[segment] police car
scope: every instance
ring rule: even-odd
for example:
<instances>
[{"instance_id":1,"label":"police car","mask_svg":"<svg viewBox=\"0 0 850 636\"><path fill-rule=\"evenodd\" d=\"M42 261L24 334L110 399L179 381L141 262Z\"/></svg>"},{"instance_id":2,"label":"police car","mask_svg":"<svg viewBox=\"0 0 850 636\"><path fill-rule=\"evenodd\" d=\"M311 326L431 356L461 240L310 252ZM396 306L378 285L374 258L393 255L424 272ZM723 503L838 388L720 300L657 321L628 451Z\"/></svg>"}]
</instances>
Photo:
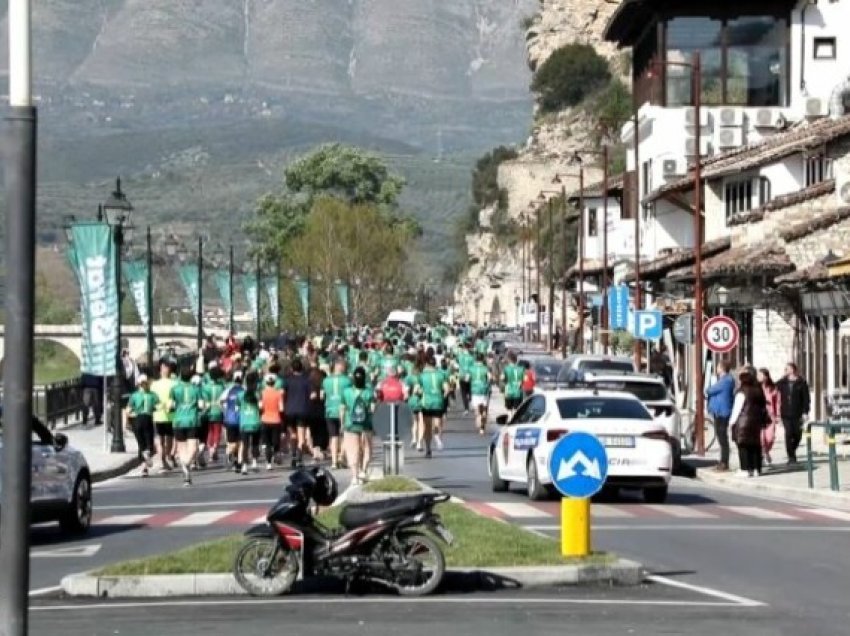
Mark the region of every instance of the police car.
<instances>
[{"instance_id":1,"label":"police car","mask_svg":"<svg viewBox=\"0 0 850 636\"><path fill-rule=\"evenodd\" d=\"M511 483L524 484L531 500L545 499L553 491L552 478L548 471L549 456L556 441L569 432L581 431L593 434L606 446L609 462L609 469L605 487L641 489L645 500L650 503L663 503L666 499L672 472L673 455L666 430L637 398L628 393L589 389L566 389L537 392L524 401L510 420L503 416L497 419L500 429L491 442L488 455L488 465L492 488L496 492L507 491Z\"/></svg>"}]
</instances>

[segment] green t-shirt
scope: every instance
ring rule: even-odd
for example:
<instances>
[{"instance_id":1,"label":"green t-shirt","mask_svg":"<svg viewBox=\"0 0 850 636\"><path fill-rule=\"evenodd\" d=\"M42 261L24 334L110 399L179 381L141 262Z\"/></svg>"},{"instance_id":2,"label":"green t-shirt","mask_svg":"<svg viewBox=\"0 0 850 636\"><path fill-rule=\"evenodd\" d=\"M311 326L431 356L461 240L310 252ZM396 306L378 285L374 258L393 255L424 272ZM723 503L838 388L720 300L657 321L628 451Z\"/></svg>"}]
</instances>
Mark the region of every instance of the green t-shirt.
<instances>
[{"instance_id":1,"label":"green t-shirt","mask_svg":"<svg viewBox=\"0 0 850 636\"><path fill-rule=\"evenodd\" d=\"M363 389L358 389L352 386L346 389L343 394L342 402L345 409L345 417L344 426L345 430L352 432L362 432L372 430L372 407L375 401L375 396L371 389L367 388Z\"/></svg>"},{"instance_id":2,"label":"green t-shirt","mask_svg":"<svg viewBox=\"0 0 850 636\"><path fill-rule=\"evenodd\" d=\"M468 350L464 349L458 353L457 359L461 380L468 381L472 369L475 364L475 358Z\"/></svg>"},{"instance_id":3,"label":"green t-shirt","mask_svg":"<svg viewBox=\"0 0 850 636\"><path fill-rule=\"evenodd\" d=\"M486 340L482 339L478 339L475 343L474 349L476 353L486 355L489 348L489 344Z\"/></svg>"},{"instance_id":4,"label":"green t-shirt","mask_svg":"<svg viewBox=\"0 0 850 636\"><path fill-rule=\"evenodd\" d=\"M489 392L490 387L489 376L489 370L485 364L478 362L472 368L470 373L471 389L471 394L478 396L486 396Z\"/></svg>"},{"instance_id":5,"label":"green t-shirt","mask_svg":"<svg viewBox=\"0 0 850 636\"><path fill-rule=\"evenodd\" d=\"M135 416L140 415L147 415L152 416L156 407L159 403L158 395L149 390L139 389L130 396L128 404L131 414Z\"/></svg>"},{"instance_id":6,"label":"green t-shirt","mask_svg":"<svg viewBox=\"0 0 850 636\"><path fill-rule=\"evenodd\" d=\"M404 377L404 382L408 389L408 397L407 402L409 407L415 412L420 411L422 407L422 393L421 376L413 371Z\"/></svg>"},{"instance_id":7,"label":"green t-shirt","mask_svg":"<svg viewBox=\"0 0 850 636\"><path fill-rule=\"evenodd\" d=\"M444 382L446 381L444 372L436 369L425 369L421 375L421 383L423 392L422 405L423 409L428 410L442 410L445 405Z\"/></svg>"},{"instance_id":8,"label":"green t-shirt","mask_svg":"<svg viewBox=\"0 0 850 636\"><path fill-rule=\"evenodd\" d=\"M192 428L198 426L198 420L200 405L202 398L200 387L189 382L180 381L171 389L170 399L174 409L174 417L173 421L174 427L179 429Z\"/></svg>"},{"instance_id":9,"label":"green t-shirt","mask_svg":"<svg viewBox=\"0 0 850 636\"><path fill-rule=\"evenodd\" d=\"M513 399L522 397L522 393L521 386L525 371L524 368L516 364L510 364L503 370L503 380L505 387L505 397Z\"/></svg>"},{"instance_id":10,"label":"green t-shirt","mask_svg":"<svg viewBox=\"0 0 850 636\"><path fill-rule=\"evenodd\" d=\"M209 381L203 385L202 397L208 409L208 415L209 421L221 423L223 419L223 411L220 404L219 399L222 394L225 390L226 386L224 382L220 380L218 381Z\"/></svg>"},{"instance_id":11,"label":"green t-shirt","mask_svg":"<svg viewBox=\"0 0 850 636\"><path fill-rule=\"evenodd\" d=\"M343 397L345 390L351 387L352 383L349 377L345 375L334 374L325 378L322 383L322 391L325 397L325 417L331 419L338 419Z\"/></svg>"},{"instance_id":12,"label":"green t-shirt","mask_svg":"<svg viewBox=\"0 0 850 636\"><path fill-rule=\"evenodd\" d=\"M352 370L357 367L359 360L360 350L354 347L349 347L347 354L347 359L349 370Z\"/></svg>"},{"instance_id":13,"label":"green t-shirt","mask_svg":"<svg viewBox=\"0 0 850 636\"><path fill-rule=\"evenodd\" d=\"M261 417L259 404L260 398L258 394L253 402L249 402L246 398L247 392L243 392L240 398L239 407L239 426L241 432L254 433L259 431L261 427Z\"/></svg>"},{"instance_id":14,"label":"green t-shirt","mask_svg":"<svg viewBox=\"0 0 850 636\"><path fill-rule=\"evenodd\" d=\"M381 361L378 378L381 380L388 378L390 368L398 370L400 363L399 359L394 355L384 355Z\"/></svg>"}]
</instances>

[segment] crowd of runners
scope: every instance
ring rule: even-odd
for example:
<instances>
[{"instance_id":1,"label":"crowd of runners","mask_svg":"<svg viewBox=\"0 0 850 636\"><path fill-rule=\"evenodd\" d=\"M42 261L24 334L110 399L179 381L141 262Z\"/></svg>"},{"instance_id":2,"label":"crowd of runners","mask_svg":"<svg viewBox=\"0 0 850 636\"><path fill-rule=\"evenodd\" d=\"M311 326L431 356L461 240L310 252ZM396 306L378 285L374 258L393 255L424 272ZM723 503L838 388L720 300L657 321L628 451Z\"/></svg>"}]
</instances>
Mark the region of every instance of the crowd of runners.
<instances>
[{"instance_id":1,"label":"crowd of runners","mask_svg":"<svg viewBox=\"0 0 850 636\"><path fill-rule=\"evenodd\" d=\"M186 486L192 485L192 472L218 462L243 475L277 466L299 467L306 462L329 462L331 469L349 468L355 483L366 481L372 454L373 415L378 402L406 402L413 414L412 435L409 444L426 458L443 448L442 434L448 409L454 403L467 414L473 409L478 433L485 435L492 386L500 385L508 412L516 409L528 387L528 373L511 351L504 359L496 359L485 336L467 326L439 327L329 330L319 336L278 339L275 344L256 344L248 338L240 342L232 335L224 342L210 338L194 363L179 367L173 360L162 360L155 378L141 374L125 408L126 423L137 439L145 477L155 466L163 473L179 470Z\"/></svg>"}]
</instances>

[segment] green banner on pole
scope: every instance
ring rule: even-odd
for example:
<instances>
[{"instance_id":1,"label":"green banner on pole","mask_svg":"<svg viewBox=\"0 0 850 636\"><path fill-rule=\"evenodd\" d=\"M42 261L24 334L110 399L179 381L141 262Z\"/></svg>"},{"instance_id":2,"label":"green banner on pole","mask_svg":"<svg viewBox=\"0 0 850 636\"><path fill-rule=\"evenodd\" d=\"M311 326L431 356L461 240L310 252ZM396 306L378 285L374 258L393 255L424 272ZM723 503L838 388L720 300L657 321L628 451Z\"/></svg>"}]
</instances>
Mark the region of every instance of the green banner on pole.
<instances>
[{"instance_id":1,"label":"green banner on pole","mask_svg":"<svg viewBox=\"0 0 850 636\"><path fill-rule=\"evenodd\" d=\"M82 347L81 373L99 376L115 376L118 353L118 282L116 278L116 251L111 229L106 223L76 223L71 228L73 249L68 253L80 287Z\"/></svg>"},{"instance_id":2,"label":"green banner on pole","mask_svg":"<svg viewBox=\"0 0 850 636\"><path fill-rule=\"evenodd\" d=\"M143 327L147 330L149 325L150 317L148 313L148 288L147 284L148 274L148 265L146 260L137 260L135 261L126 261L122 263L123 274L125 278Z\"/></svg>"},{"instance_id":3,"label":"green banner on pole","mask_svg":"<svg viewBox=\"0 0 850 636\"><path fill-rule=\"evenodd\" d=\"M230 280L230 274L228 270L217 270L214 275L214 280L216 287L223 302L228 317L232 311L232 304Z\"/></svg>"},{"instance_id":4,"label":"green banner on pole","mask_svg":"<svg viewBox=\"0 0 850 636\"><path fill-rule=\"evenodd\" d=\"M346 322L349 320L349 286L345 283L340 281L336 283L336 288Z\"/></svg>"},{"instance_id":5,"label":"green banner on pole","mask_svg":"<svg viewBox=\"0 0 850 636\"><path fill-rule=\"evenodd\" d=\"M273 275L274 276L269 276L264 279L264 284L270 306L270 311L273 325L277 326L279 317L279 282L277 276Z\"/></svg>"},{"instance_id":6,"label":"green banner on pole","mask_svg":"<svg viewBox=\"0 0 850 636\"><path fill-rule=\"evenodd\" d=\"M246 297L255 325L259 320L257 309L258 297L258 291L256 275L252 273L243 275L243 285L245 289Z\"/></svg>"},{"instance_id":7,"label":"green banner on pole","mask_svg":"<svg viewBox=\"0 0 850 636\"><path fill-rule=\"evenodd\" d=\"M193 264L185 264L178 266L178 274L185 291L193 316L197 322L198 311L199 307L199 273L197 265Z\"/></svg>"},{"instance_id":8,"label":"green banner on pole","mask_svg":"<svg viewBox=\"0 0 850 636\"><path fill-rule=\"evenodd\" d=\"M310 291L310 285L308 280L302 279L295 280L295 285L299 296L305 321L309 321Z\"/></svg>"}]
</instances>

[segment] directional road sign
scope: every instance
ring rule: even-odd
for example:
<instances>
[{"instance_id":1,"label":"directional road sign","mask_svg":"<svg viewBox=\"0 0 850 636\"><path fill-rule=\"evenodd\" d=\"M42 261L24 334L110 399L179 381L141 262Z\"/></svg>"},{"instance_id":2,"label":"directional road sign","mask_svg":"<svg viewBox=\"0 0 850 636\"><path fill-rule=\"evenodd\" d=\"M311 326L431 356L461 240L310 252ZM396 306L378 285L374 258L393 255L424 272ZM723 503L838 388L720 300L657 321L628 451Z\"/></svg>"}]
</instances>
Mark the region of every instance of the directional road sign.
<instances>
[{"instance_id":1,"label":"directional road sign","mask_svg":"<svg viewBox=\"0 0 850 636\"><path fill-rule=\"evenodd\" d=\"M661 312L657 310L651 310L647 311L641 311L635 312L634 325L634 336L639 339L655 341L660 340L663 334L663 317Z\"/></svg>"},{"instance_id":2,"label":"directional road sign","mask_svg":"<svg viewBox=\"0 0 850 636\"><path fill-rule=\"evenodd\" d=\"M710 350L716 353L726 353L732 350L738 345L739 337L739 328L735 321L725 316L716 316L706 321L703 327L702 336L705 346Z\"/></svg>"},{"instance_id":3,"label":"directional road sign","mask_svg":"<svg viewBox=\"0 0 850 636\"><path fill-rule=\"evenodd\" d=\"M608 460L604 445L591 433L575 432L562 437L553 448L549 461L549 468L555 488L565 497L580 498L589 498L598 492L604 484L608 470Z\"/></svg>"},{"instance_id":4,"label":"directional road sign","mask_svg":"<svg viewBox=\"0 0 850 636\"><path fill-rule=\"evenodd\" d=\"M608 308L609 329L614 330L625 330L628 324L629 300L629 290L627 285L623 284L619 284L609 288L608 293Z\"/></svg>"}]
</instances>

